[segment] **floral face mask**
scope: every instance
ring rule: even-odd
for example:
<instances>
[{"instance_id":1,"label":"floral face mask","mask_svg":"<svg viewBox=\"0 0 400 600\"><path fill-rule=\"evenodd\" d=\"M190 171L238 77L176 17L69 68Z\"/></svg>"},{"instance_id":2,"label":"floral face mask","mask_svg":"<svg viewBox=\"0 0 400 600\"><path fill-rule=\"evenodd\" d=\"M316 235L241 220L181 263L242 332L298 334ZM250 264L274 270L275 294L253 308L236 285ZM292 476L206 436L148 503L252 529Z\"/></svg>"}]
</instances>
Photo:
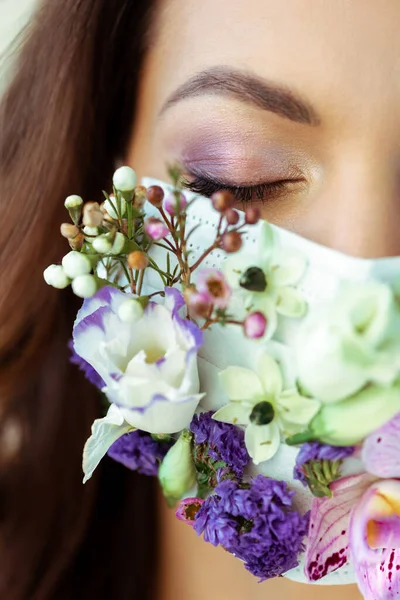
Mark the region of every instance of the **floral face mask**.
<instances>
[{"instance_id":1,"label":"floral face mask","mask_svg":"<svg viewBox=\"0 0 400 600\"><path fill-rule=\"evenodd\" d=\"M90 202L82 208L76 195L65 202L74 223L69 240L73 251L44 272L47 283L59 288L71 284L75 293L85 299L73 330L73 359L108 399L108 413L95 421L84 451L83 468L87 482L105 454L145 475L157 475L169 505L177 507L177 515L208 542L220 545L240 559L260 581L281 575L300 581L328 584L357 582L366 600L394 598L400 593L400 419L400 258L362 259L347 256L260 220L253 208L239 214L225 195L208 199L149 178L137 187L133 170L124 167L115 173L113 194L100 206Z\"/></svg>"}]
</instances>

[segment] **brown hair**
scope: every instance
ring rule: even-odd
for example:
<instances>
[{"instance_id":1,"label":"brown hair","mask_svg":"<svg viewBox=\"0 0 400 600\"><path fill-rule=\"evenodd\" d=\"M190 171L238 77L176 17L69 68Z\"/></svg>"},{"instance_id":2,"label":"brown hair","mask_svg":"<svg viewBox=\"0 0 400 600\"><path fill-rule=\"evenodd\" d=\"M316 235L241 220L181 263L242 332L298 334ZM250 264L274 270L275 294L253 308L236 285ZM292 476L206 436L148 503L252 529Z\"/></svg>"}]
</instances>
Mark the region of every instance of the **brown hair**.
<instances>
[{"instance_id":1,"label":"brown hair","mask_svg":"<svg viewBox=\"0 0 400 600\"><path fill-rule=\"evenodd\" d=\"M154 481L131 473L107 458L92 481L83 487L80 462L83 444L94 418L99 415L99 400L96 393L68 361L67 344L77 303L70 293L55 291L44 284L42 274L44 267L59 260L67 249L57 229L66 216L62 201L72 192L89 199L97 199L100 189L108 189L116 159L123 156L133 123L138 77L154 2L147 0L46 0L29 26L13 81L0 106L0 195L2 222L0 252L0 480L0 597L8 600L125 599L151 599L156 555L154 539L156 520Z\"/></svg>"}]
</instances>

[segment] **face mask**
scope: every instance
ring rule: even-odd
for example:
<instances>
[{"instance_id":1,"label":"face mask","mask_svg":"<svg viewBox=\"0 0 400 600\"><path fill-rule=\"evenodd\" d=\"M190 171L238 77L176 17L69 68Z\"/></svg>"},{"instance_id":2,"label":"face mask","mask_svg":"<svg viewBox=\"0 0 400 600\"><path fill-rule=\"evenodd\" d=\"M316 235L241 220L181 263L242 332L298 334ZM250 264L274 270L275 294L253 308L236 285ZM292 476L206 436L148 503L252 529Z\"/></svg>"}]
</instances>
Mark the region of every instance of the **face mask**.
<instances>
[{"instance_id":1,"label":"face mask","mask_svg":"<svg viewBox=\"0 0 400 600\"><path fill-rule=\"evenodd\" d=\"M372 259L355 258L323 246L276 226L272 226L275 246L287 254L304 258L307 264L306 270L296 287L308 304L309 313L323 312L345 285L363 285L370 282L382 282L397 285L400 271L400 257ZM251 369L259 342L244 339L234 327L217 327L206 331L204 347L200 351L199 368L202 391L206 392L206 397L202 405L203 410L217 410L221 405L219 390L218 373L232 364ZM292 489L296 490L297 508L303 512L310 509L313 496L302 484L293 479L293 466L297 452L296 448L282 444L273 458L253 467L252 474L259 473L280 480L287 481ZM212 207L209 199L196 196L197 200L188 209L187 228L199 226L192 235L189 242L192 260L196 261L214 241L219 215ZM298 352L300 319L281 319L273 341L268 341L268 351L290 371L296 347ZM350 564L348 564L319 581L325 585L354 583L354 574ZM243 251L257 253L258 241L263 225L260 221L257 225L248 227L248 233L243 236ZM222 250L216 249L208 256L202 266L220 269L227 256ZM360 461L354 458L346 459L341 475L355 474L361 471ZM285 576L297 581L306 582L301 561L298 567ZM144 186L159 185L168 193L172 189L169 185L146 177L143 181ZM163 249L157 249L155 259L158 264L163 264ZM149 276L147 283L150 289L159 285ZM185 191L185 196L190 200L196 195ZM304 354L312 350L305 341ZM157 216L157 210L149 207L152 212Z\"/></svg>"}]
</instances>

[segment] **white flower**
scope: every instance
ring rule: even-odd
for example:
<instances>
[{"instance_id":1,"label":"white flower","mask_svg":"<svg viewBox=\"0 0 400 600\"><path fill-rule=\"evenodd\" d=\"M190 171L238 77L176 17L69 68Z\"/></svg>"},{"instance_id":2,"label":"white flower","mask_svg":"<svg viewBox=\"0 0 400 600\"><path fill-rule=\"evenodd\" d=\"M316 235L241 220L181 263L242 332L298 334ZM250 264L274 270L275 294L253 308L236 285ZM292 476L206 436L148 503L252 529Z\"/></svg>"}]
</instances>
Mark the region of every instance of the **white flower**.
<instances>
[{"instance_id":1,"label":"white flower","mask_svg":"<svg viewBox=\"0 0 400 600\"><path fill-rule=\"evenodd\" d=\"M67 276L72 279L81 275L89 274L92 268L90 260L87 255L81 253L76 251L72 251L63 257L62 261L62 265Z\"/></svg>"},{"instance_id":2,"label":"white flower","mask_svg":"<svg viewBox=\"0 0 400 600\"><path fill-rule=\"evenodd\" d=\"M67 287L71 282L64 269L63 266L53 264L46 268L43 274L44 279L47 284L55 288L59 289L63 289Z\"/></svg>"},{"instance_id":3,"label":"white flower","mask_svg":"<svg viewBox=\"0 0 400 600\"><path fill-rule=\"evenodd\" d=\"M106 287L101 289L90 301L86 301L78 314L73 333L75 352L93 367L106 384L103 390L110 402L118 406L125 421L133 427L152 433L176 433L187 427L202 396L199 392L199 383L197 367L197 350L203 341L201 331L191 322L181 319L177 311L184 301L178 291L170 288L166 290L166 306L150 303L139 320L129 323L121 321L119 314L120 307L130 297L115 288ZM175 306L169 306L174 300Z\"/></svg>"},{"instance_id":4,"label":"white flower","mask_svg":"<svg viewBox=\"0 0 400 600\"><path fill-rule=\"evenodd\" d=\"M93 235L94 236L98 236L100 230L96 227L85 226L83 229L83 233L85 234L85 240L90 243L92 243L94 239Z\"/></svg>"},{"instance_id":5,"label":"white flower","mask_svg":"<svg viewBox=\"0 0 400 600\"><path fill-rule=\"evenodd\" d=\"M300 395L296 388L284 389L282 374L278 363L263 350L259 356L255 371L243 367L231 366L220 373L221 381L226 393L230 399L230 403L217 410L213 417L218 421L246 427L245 436L245 443L250 456L256 465L273 457L279 447L281 439L281 432L287 435L302 432L319 410L319 402Z\"/></svg>"},{"instance_id":6,"label":"white flower","mask_svg":"<svg viewBox=\"0 0 400 600\"><path fill-rule=\"evenodd\" d=\"M113 183L116 190L123 192L131 192L135 189L137 181L137 177L135 171L131 168L127 166L123 166L115 171L113 178Z\"/></svg>"},{"instance_id":7,"label":"white flower","mask_svg":"<svg viewBox=\"0 0 400 600\"><path fill-rule=\"evenodd\" d=\"M114 241L111 248L110 253L114 255L120 254L122 251L124 247L125 243L125 237L123 233L119 232L118 231L115 235Z\"/></svg>"},{"instance_id":8,"label":"white flower","mask_svg":"<svg viewBox=\"0 0 400 600\"><path fill-rule=\"evenodd\" d=\"M324 402L335 402L346 398L359 391L368 383L386 386L391 386L400 374L400 311L393 292L389 286L382 283L368 283L366 284L345 284L335 300L311 312L301 325L296 344L296 360L300 385L306 392Z\"/></svg>"},{"instance_id":9,"label":"white flower","mask_svg":"<svg viewBox=\"0 0 400 600\"><path fill-rule=\"evenodd\" d=\"M252 312L259 311L267 316L268 326L266 332L267 337L271 337L275 331L277 324L277 314L289 317L302 317L306 311L306 303L300 292L293 287L300 279L305 271L306 263L302 256L282 254L277 249L272 228L267 222L263 222L260 227L258 242L255 249L251 252L246 247L229 257L224 263L224 271L228 282L233 289L240 290L245 300L245 307Z\"/></svg>"},{"instance_id":10,"label":"white flower","mask_svg":"<svg viewBox=\"0 0 400 600\"><path fill-rule=\"evenodd\" d=\"M97 292L98 286L96 279L93 275L85 274L87 275L81 275L75 278L72 282L71 286L75 295L81 298L90 298Z\"/></svg>"}]
</instances>

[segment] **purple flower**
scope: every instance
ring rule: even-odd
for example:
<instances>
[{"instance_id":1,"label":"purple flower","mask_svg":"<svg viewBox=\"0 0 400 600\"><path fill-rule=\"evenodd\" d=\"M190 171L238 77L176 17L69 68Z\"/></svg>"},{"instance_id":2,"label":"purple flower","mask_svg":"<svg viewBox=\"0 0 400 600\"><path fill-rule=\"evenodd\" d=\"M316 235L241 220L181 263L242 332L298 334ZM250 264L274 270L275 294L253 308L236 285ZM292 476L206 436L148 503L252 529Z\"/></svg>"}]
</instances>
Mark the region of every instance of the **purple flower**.
<instances>
[{"instance_id":1,"label":"purple flower","mask_svg":"<svg viewBox=\"0 0 400 600\"><path fill-rule=\"evenodd\" d=\"M228 551L245 562L245 567L262 581L269 578L281 575L298 565L297 555L304 550L303 539L307 533L309 518L309 514L302 516L292 508L293 491L288 490L286 483L259 475L247 484L241 485L230 479L224 480L216 487L214 495L209 496L195 516L194 529L198 535L203 534L205 540L216 546L221 545Z\"/></svg>"},{"instance_id":2,"label":"purple flower","mask_svg":"<svg viewBox=\"0 0 400 600\"><path fill-rule=\"evenodd\" d=\"M190 430L194 435L196 445L206 445L206 454L214 461L223 461L234 473L238 480L242 478L244 469L247 465L250 459L244 441L244 432L239 428L232 425L216 421L212 419L213 411L209 411L194 416L190 426Z\"/></svg>"},{"instance_id":3,"label":"purple flower","mask_svg":"<svg viewBox=\"0 0 400 600\"><path fill-rule=\"evenodd\" d=\"M318 442L311 442L309 443L304 443L301 448L297 456L293 474L294 479L301 481L304 486L307 486L307 480L303 471L303 467L307 462L323 460L336 461L349 457L354 451L354 447L343 447L326 445Z\"/></svg>"},{"instance_id":4,"label":"purple flower","mask_svg":"<svg viewBox=\"0 0 400 600\"><path fill-rule=\"evenodd\" d=\"M126 434L119 438L108 450L108 456L130 469L145 475L157 475L160 463L171 446L171 444L164 442L157 442L148 433L137 430Z\"/></svg>"}]
</instances>

